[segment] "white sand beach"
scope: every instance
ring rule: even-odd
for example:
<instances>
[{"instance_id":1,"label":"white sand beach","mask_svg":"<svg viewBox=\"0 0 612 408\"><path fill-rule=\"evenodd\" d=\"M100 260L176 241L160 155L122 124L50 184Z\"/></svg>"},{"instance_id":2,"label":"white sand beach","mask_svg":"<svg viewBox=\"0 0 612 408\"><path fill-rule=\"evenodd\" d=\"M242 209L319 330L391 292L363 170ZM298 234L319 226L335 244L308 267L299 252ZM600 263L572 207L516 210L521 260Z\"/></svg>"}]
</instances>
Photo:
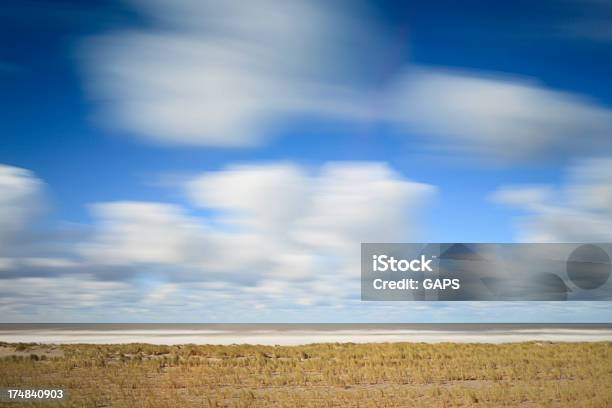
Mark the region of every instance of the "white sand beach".
<instances>
[{"instance_id":1,"label":"white sand beach","mask_svg":"<svg viewBox=\"0 0 612 408\"><path fill-rule=\"evenodd\" d=\"M102 327L94 329L38 328L0 328L0 341L12 343L19 342L54 344L71 344L78 343L101 344L145 343L171 345L176 344L215 344L219 345L238 344L282 345L300 345L314 343L350 342L355 343L384 342L416 342L435 343L446 342L469 343L502 343L536 341L565 342L581 342L612 341L612 328L558 328L534 327L479 329L462 330L458 329L390 329L384 328L307 330L299 328L269 329L202 329L162 328L106 329Z\"/></svg>"}]
</instances>

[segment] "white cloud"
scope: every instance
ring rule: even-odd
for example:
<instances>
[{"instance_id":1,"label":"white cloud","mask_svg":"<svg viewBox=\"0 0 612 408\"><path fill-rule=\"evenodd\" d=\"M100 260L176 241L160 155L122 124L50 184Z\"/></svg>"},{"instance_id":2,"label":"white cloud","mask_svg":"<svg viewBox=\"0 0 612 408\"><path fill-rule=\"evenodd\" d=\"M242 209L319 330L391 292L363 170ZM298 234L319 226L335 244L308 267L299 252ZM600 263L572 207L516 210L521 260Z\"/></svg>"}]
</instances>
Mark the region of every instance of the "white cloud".
<instances>
[{"instance_id":1,"label":"white cloud","mask_svg":"<svg viewBox=\"0 0 612 408\"><path fill-rule=\"evenodd\" d=\"M185 191L191 205L125 201L99 203L91 206L94 222L77 242L48 239L39 243L37 251L26 251L18 256L0 257L1 286L0 309L6 321L31 321L46 316L55 320L121 320L192 320L196 316L210 320L226 321L259 318L269 320L295 318L304 308L324 310L358 306L359 284L359 249L361 241L375 240L390 234L398 239L419 239L415 211L432 197L433 187L407 180L382 163L331 163L314 170L287 163L273 164L230 166L223 170L201 174L185 184ZM61 256L46 256L47 252L57 247Z\"/></svg>"},{"instance_id":2,"label":"white cloud","mask_svg":"<svg viewBox=\"0 0 612 408\"><path fill-rule=\"evenodd\" d=\"M235 166L221 172L204 174L188 184L188 193L195 205L206 208L214 208L222 211L220 219L228 223L285 240L290 240L316 248L336 251L340 248L367 240L400 239L413 233L407 220L411 211L421 206L435 189L431 186L404 180L383 163L356 163L333 163L323 166L318 173L310 174L301 168L290 164L250 166Z\"/></svg>"},{"instance_id":3,"label":"white cloud","mask_svg":"<svg viewBox=\"0 0 612 408\"><path fill-rule=\"evenodd\" d=\"M196 205L224 210L224 214L247 229L269 237L264 240L277 240L279 245L288 244L309 248L313 251L338 253L349 248L358 249L358 242L386 240L398 240L415 235L415 229L411 225L411 213L426 202L435 189L431 186L404 180L383 163L331 163L322 167L318 173L310 174L299 167L287 164L252 167L248 166L234 167L222 172L202 175L189 184L189 192Z\"/></svg>"},{"instance_id":4,"label":"white cloud","mask_svg":"<svg viewBox=\"0 0 612 408\"><path fill-rule=\"evenodd\" d=\"M548 156L566 158L581 154L611 150L612 114L610 109L578 95L549 89L535 81L527 81L505 75L417 68L401 60L398 74L387 69L396 40L384 30L371 10L344 3L300 0L289 2L266 0L243 2L232 0L223 2L182 0L175 2L136 2L138 9L151 19L146 26L114 31L85 41L83 47L84 83L101 108L101 121L156 143L219 146L250 146L258 144L289 126L298 118L333 119L325 123L346 122L356 123L376 121L397 126L404 132L423 136L417 142L434 151L476 156L491 162L541 159Z\"/></svg>"},{"instance_id":5,"label":"white cloud","mask_svg":"<svg viewBox=\"0 0 612 408\"><path fill-rule=\"evenodd\" d=\"M93 213L99 223L99 229L93 241L85 245L83 249L84 253L93 264L98 263L114 265L126 265L143 263L172 265L190 262L189 255L192 245L204 242L203 237L204 230L197 221L188 217L182 208L169 204L142 202L114 202L98 204L92 207Z\"/></svg>"},{"instance_id":6,"label":"white cloud","mask_svg":"<svg viewBox=\"0 0 612 408\"><path fill-rule=\"evenodd\" d=\"M44 206L43 192L44 188L44 184L29 171L25 169L0 164L0 244L2 241L2 237L22 231L32 220Z\"/></svg>"},{"instance_id":7,"label":"white cloud","mask_svg":"<svg viewBox=\"0 0 612 408\"><path fill-rule=\"evenodd\" d=\"M433 138L427 141L430 147L457 153L476 154L492 162L502 159L507 161L537 159L559 156L572 156L586 153L608 151L612 148L612 111L584 98L570 93L551 90L537 84L499 75L479 75L474 73L427 70L413 70L399 77L396 84L391 88L389 104L391 118Z\"/></svg>"},{"instance_id":8,"label":"white cloud","mask_svg":"<svg viewBox=\"0 0 612 408\"><path fill-rule=\"evenodd\" d=\"M46 321L58 322L65 321L82 321L88 318L95 322L96 317L107 315L108 310L116 310L132 302L136 297L134 288L127 283L107 281L101 281L86 273L68 274L62 276L40 277L21 277L9 279L2 279L2 284L0 288L0 312L3 322Z\"/></svg>"},{"instance_id":9,"label":"white cloud","mask_svg":"<svg viewBox=\"0 0 612 408\"><path fill-rule=\"evenodd\" d=\"M96 222L92 239L81 246L81 252L88 265L99 266L123 267L126 272L123 279L129 279L131 275L130 270L141 276L155 276L162 275L175 281L190 280L222 279L228 281L242 281L251 282L259 276L269 254L275 250L270 241L263 239L263 234L246 233L234 234L208 226L214 219L189 215L189 209L180 206L153 202L110 202L96 204L92 208Z\"/></svg>"},{"instance_id":10,"label":"white cloud","mask_svg":"<svg viewBox=\"0 0 612 408\"><path fill-rule=\"evenodd\" d=\"M157 278L174 282L226 282L234 289L224 289L243 301L256 301L261 306L295 305L296 298L302 303L343 302L345 298L358 295L360 243L365 241L416 239L420 236L415 215L417 209L429 201L435 189L431 186L406 180L383 163L330 163L313 172L289 163L231 166L224 170L205 173L186 183L186 192L194 206L204 211L205 215L189 215L189 209L160 203L105 203L94 206L95 214L101 222L93 240L86 248L87 260L93 264L134 266L142 273L142 268L148 266ZM285 288L280 296L275 288Z\"/></svg>"},{"instance_id":11,"label":"white cloud","mask_svg":"<svg viewBox=\"0 0 612 408\"><path fill-rule=\"evenodd\" d=\"M596 158L583 161L570 169L567 183L552 194L552 187L542 187L538 191L532 186L528 186L523 189L517 186L502 188L492 195L496 201L521 208L527 213L519 225L519 240L529 242L609 242L612 238L612 159Z\"/></svg>"},{"instance_id":12,"label":"white cloud","mask_svg":"<svg viewBox=\"0 0 612 408\"><path fill-rule=\"evenodd\" d=\"M365 163L356 165L331 164L325 167L313 188L313 195L309 204L309 210L298 224L297 233L299 240L323 252L328 251L336 252L357 249L356 242L381 242L400 241L422 235L414 224L416 218L406 216L425 204L435 190L432 186L402 179L386 165L378 163Z\"/></svg>"},{"instance_id":13,"label":"white cloud","mask_svg":"<svg viewBox=\"0 0 612 408\"><path fill-rule=\"evenodd\" d=\"M497 190L491 197L493 201L507 205L522 208L522 207L537 208L550 200L554 198L553 190L550 186L544 185L517 185L513 186L505 186Z\"/></svg>"},{"instance_id":14,"label":"white cloud","mask_svg":"<svg viewBox=\"0 0 612 408\"><path fill-rule=\"evenodd\" d=\"M354 103L355 95L363 101L363 92L352 88L360 83L360 62L377 56L385 47L372 47L377 36L371 25L359 18L356 4L350 11L322 1L301 1L283 2L264 0L244 2L232 0L221 2L215 1L139 2L140 9L153 20L147 28L117 31L88 40L84 45L86 83L92 94L107 110L102 119L150 140L162 143L225 146L255 145L294 114L318 114L346 117L361 116L364 112L361 103Z\"/></svg>"},{"instance_id":15,"label":"white cloud","mask_svg":"<svg viewBox=\"0 0 612 408\"><path fill-rule=\"evenodd\" d=\"M180 289L178 284L172 283L166 283L159 286L150 291L145 295L143 299L144 303L149 303L155 305L170 299L178 300L177 294L178 294Z\"/></svg>"},{"instance_id":16,"label":"white cloud","mask_svg":"<svg viewBox=\"0 0 612 408\"><path fill-rule=\"evenodd\" d=\"M5 287L20 291L24 282L31 282L33 288L52 284L52 279L81 274L88 279L126 284L130 290L120 302L123 307L153 310L157 305L172 305L177 296L202 296L197 304L206 305L211 298L238 299L243 308L294 308L300 305L340 305L357 296L359 277L359 248L362 241L420 239L416 211L428 202L435 190L432 186L407 180L383 163L330 163L314 170L288 163L230 166L224 170L204 173L188 181L184 187L190 205L129 201L99 203L91 206L94 222L76 241L59 239L61 232L53 230L36 239L36 246L19 245L19 251L11 248L0 260ZM43 183L26 170L7 168L2 177L4 195L0 212L17 227L10 231L26 234L32 240L32 232L25 222L40 202L35 199ZM100 299L85 300L79 297L74 300L95 306ZM71 300L57 298L69 309L76 307ZM201 284L213 286L196 289Z\"/></svg>"},{"instance_id":17,"label":"white cloud","mask_svg":"<svg viewBox=\"0 0 612 408\"><path fill-rule=\"evenodd\" d=\"M83 238L76 232L46 223L44 214L48 208L45 183L29 170L12 166L0 164L0 278L17 277L29 277L67 273L80 264L75 258L74 250L71 246L75 239Z\"/></svg>"},{"instance_id":18,"label":"white cloud","mask_svg":"<svg viewBox=\"0 0 612 408\"><path fill-rule=\"evenodd\" d=\"M307 176L300 167L287 163L282 164L250 166L236 166L221 172L204 174L191 181L187 187L187 192L194 205L200 207L211 208L228 212L226 222L266 230L271 234L282 234L288 230L307 204L304 199L310 194Z\"/></svg>"},{"instance_id":19,"label":"white cloud","mask_svg":"<svg viewBox=\"0 0 612 408\"><path fill-rule=\"evenodd\" d=\"M567 193L573 206L592 211L608 212L612 216L612 159L604 158L594 158L589 160L584 161L571 169L570 180L571 184L568 188Z\"/></svg>"},{"instance_id":20,"label":"white cloud","mask_svg":"<svg viewBox=\"0 0 612 408\"><path fill-rule=\"evenodd\" d=\"M194 204L201 208L197 213L184 206L156 203L128 202L103 203L92 207L96 220L92 237L80 237L88 244L85 252L76 254L71 242L55 241L52 237L43 243L48 246L61 245L68 257L21 256L17 259L0 257L0 313L4 322L53 321L134 321L165 322L169 321L274 322L405 321L408 311L412 321L499 320L499 316L514 316L532 305L488 305L486 309L474 303L458 308L447 304L398 306L385 303L359 302L359 242L398 232L397 240L422 239L414 225L418 217L414 210L430 198L434 187L409 181L381 163L336 163L311 171L298 166L283 163L254 166L232 166L222 171L205 173L188 183L186 189ZM534 320L555 316L561 320L605 319L607 315L596 306L547 311L545 304ZM575 185L590 186L606 178L607 162L592 161L573 172L575 178L588 181ZM291 216L274 217L264 212L262 218L268 224L254 221L268 204L280 210L278 200L292 207ZM4 266L22 272L23 268L38 267L44 270L42 275L5 275ZM3 186L22 186L23 179L37 179L28 172L11 170L4 174L21 175ZM213 257L239 270L242 281L227 273L213 273L220 265ZM299 197L285 201L283 188L289 181L301 184L291 192ZM283 222L287 224L286 233L277 235L267 233L279 229ZM583 208L600 208L598 203L587 200ZM261 191L248 183L261 179ZM197 270L196 274L184 276L184 269ZM119 274L99 273L110 267ZM8 214L11 207L7 205L0 213ZM124 276L135 269L138 275ZM223 194L216 195L221 185ZM277 252L266 252L273 247Z\"/></svg>"}]
</instances>

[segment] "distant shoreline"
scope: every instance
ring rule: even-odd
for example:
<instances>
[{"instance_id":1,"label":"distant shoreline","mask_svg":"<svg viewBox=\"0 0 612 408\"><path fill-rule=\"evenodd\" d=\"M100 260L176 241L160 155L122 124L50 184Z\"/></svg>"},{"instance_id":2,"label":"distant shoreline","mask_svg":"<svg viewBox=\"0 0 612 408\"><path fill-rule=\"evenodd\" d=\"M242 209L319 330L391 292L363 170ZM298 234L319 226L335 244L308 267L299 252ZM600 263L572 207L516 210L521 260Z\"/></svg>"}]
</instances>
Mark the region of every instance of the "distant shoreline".
<instances>
[{"instance_id":1,"label":"distant shoreline","mask_svg":"<svg viewBox=\"0 0 612 408\"><path fill-rule=\"evenodd\" d=\"M579 328L612 329L612 323L79 323L13 323L0 323L0 330L16 329L18 330L34 328L51 328L59 330L68 329L89 329L124 330L128 327L134 327L150 329L169 328L208 328L222 330L237 330L262 329L293 330L299 328L322 330L335 330L339 328L388 329L436 329L443 328L447 330L482 330L524 328Z\"/></svg>"},{"instance_id":2,"label":"distant shoreline","mask_svg":"<svg viewBox=\"0 0 612 408\"><path fill-rule=\"evenodd\" d=\"M273 345L301 345L315 343L379 343L390 342L439 343L443 342L460 343L510 343L536 341L553 342L589 342L612 341L612 324L130 324L43 324L0 324L0 341L10 343L77 344L111 344L144 343L165 345L194 344L228 345L234 344Z\"/></svg>"}]
</instances>

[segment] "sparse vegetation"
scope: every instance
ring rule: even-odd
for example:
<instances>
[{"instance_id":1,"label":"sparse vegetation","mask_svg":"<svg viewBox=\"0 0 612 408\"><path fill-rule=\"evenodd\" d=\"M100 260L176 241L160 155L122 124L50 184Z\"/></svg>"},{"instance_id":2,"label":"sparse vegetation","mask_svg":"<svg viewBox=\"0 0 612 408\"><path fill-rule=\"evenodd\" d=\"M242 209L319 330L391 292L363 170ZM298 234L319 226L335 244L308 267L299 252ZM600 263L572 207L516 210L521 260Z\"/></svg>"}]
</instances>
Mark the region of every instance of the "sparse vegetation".
<instances>
[{"instance_id":1,"label":"sparse vegetation","mask_svg":"<svg viewBox=\"0 0 612 408\"><path fill-rule=\"evenodd\" d=\"M354 407L404 407L505 406L604 407L612 405L612 343L531 343L494 345L480 344L425 344L403 343L381 344L319 344L292 347L239 345L231 346L194 345L158 346L143 344L115 345L70 345L54 346L1 344L5 356L0 359L0 387L64 388L69 393L69 407L319 407L349 406ZM29 357L34 348L37 358Z\"/></svg>"}]
</instances>

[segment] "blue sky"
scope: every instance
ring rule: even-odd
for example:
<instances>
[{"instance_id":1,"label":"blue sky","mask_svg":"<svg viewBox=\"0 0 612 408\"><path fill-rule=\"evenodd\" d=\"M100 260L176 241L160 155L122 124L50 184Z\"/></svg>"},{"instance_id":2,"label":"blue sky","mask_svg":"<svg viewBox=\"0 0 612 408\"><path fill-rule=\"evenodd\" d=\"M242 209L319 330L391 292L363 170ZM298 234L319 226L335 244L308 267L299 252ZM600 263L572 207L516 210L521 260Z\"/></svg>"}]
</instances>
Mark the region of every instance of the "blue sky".
<instances>
[{"instance_id":1,"label":"blue sky","mask_svg":"<svg viewBox=\"0 0 612 408\"><path fill-rule=\"evenodd\" d=\"M604 2L526 2L492 6L486 2L343 2L331 6L322 2L297 2L292 7L267 0L250 4L203 2L60 2L9 2L0 18L3 42L0 64L2 127L0 157L6 181L0 199L5 288L3 306L10 321L73 320L125 320L250 321L464 321L495 320L611 321L607 304L568 304L543 306L538 314L528 315L530 306L422 305L407 317L403 316L413 305L359 305L352 249L370 238L435 242L604 241L610 238L612 180L604 175L612 172L612 95L608 86L612 60L612 8ZM187 245L201 241L223 253L243 252L245 242L264 243L288 259L278 264L254 256L226 270ZM57 299L43 290L71 280L85 301ZM313 264L298 277L285 277L279 270ZM381 195L377 205L351 208L351 197L365 203ZM140 247L137 240L157 234L161 237ZM348 290L337 295L330 289L345 282ZM43 312L46 304L58 304L58 313ZM177 298L191 299L188 306L172 301ZM270 239L281 228L286 238ZM112 292L122 293L115 302L108 298ZM194 293L193 281L205 286Z\"/></svg>"}]
</instances>

